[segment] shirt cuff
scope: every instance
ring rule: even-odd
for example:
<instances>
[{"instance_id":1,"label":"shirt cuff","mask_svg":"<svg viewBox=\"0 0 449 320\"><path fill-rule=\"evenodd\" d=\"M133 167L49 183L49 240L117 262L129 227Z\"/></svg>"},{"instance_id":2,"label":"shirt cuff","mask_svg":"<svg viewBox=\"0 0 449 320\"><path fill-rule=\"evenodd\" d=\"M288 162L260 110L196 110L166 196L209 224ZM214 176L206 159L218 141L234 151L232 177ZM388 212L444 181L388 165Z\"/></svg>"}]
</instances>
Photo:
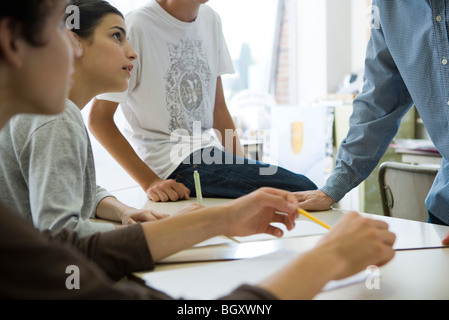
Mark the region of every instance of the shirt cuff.
<instances>
[{"instance_id":1,"label":"shirt cuff","mask_svg":"<svg viewBox=\"0 0 449 320\"><path fill-rule=\"evenodd\" d=\"M349 182L348 182L343 178L339 175L332 175L327 179L326 183L320 190L333 199L335 203L337 203L353 188Z\"/></svg>"}]
</instances>

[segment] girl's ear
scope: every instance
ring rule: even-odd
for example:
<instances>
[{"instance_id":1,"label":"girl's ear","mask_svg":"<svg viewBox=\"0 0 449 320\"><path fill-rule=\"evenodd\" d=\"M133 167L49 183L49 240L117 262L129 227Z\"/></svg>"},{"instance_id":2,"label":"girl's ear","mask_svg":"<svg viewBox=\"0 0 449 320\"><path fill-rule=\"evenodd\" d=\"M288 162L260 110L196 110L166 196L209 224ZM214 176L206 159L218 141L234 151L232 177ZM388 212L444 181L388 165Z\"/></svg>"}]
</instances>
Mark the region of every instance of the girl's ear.
<instances>
[{"instance_id":1,"label":"girl's ear","mask_svg":"<svg viewBox=\"0 0 449 320\"><path fill-rule=\"evenodd\" d=\"M70 31L69 33L72 38L73 43L74 45L75 53L75 57L79 58L83 56L83 45L79 36L75 33Z\"/></svg>"},{"instance_id":2,"label":"girl's ear","mask_svg":"<svg viewBox=\"0 0 449 320\"><path fill-rule=\"evenodd\" d=\"M18 28L16 24L13 19L9 18L0 19L0 56L9 63L18 68L23 65L21 47L24 41L19 35Z\"/></svg>"}]
</instances>

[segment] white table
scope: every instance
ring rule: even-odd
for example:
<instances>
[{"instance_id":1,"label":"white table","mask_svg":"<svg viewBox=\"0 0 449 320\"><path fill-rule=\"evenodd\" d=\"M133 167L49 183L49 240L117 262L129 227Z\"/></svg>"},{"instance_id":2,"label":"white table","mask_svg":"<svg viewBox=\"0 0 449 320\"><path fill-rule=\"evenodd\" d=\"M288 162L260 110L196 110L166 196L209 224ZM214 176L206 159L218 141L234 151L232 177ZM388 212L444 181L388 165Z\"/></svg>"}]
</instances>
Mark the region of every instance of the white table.
<instances>
[{"instance_id":1,"label":"white table","mask_svg":"<svg viewBox=\"0 0 449 320\"><path fill-rule=\"evenodd\" d=\"M285 238L279 239L269 236L246 240L220 237L212 239L213 243L207 243L175 254L156 266L155 271L136 274L149 284L173 296L195 299L214 299L229 292L234 288L243 283L255 284L274 273L296 256L314 247L324 234L328 231L323 228L321 231L312 226L306 218L300 217L296 228L303 228L301 236L289 237L288 232ZM365 214L369 217L386 221L398 238L395 244L396 256L389 264L378 269L379 277L372 279L358 278L354 284L320 293L315 299L449 299L449 248L442 248L441 242L449 227L401 219ZM169 203L161 203L147 202L146 207L160 212L174 213L196 199L192 198L188 201ZM313 213L315 216L333 227L346 211L336 210ZM230 200L220 199L204 199L204 205L216 205ZM379 288L369 289L366 284L367 280L375 281Z\"/></svg>"}]
</instances>

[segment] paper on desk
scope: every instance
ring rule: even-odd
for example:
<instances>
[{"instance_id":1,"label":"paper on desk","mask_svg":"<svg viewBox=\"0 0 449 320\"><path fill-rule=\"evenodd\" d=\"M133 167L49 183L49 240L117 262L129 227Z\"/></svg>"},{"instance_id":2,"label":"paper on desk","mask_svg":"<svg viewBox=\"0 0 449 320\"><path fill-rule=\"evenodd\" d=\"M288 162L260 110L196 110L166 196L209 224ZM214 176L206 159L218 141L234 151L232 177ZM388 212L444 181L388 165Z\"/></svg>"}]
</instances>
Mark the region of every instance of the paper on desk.
<instances>
[{"instance_id":1,"label":"paper on desk","mask_svg":"<svg viewBox=\"0 0 449 320\"><path fill-rule=\"evenodd\" d=\"M214 246L218 245L235 243L236 242L227 237L223 236L217 236L204 241L195 245L194 247L196 248L208 246Z\"/></svg>"},{"instance_id":2,"label":"paper on desk","mask_svg":"<svg viewBox=\"0 0 449 320\"><path fill-rule=\"evenodd\" d=\"M284 233L283 238L301 237L308 236L325 234L329 231L327 229L313 222L308 221L304 220L296 220L296 227L289 232L284 225L280 223L272 223L272 225L282 229ZM233 237L234 240L241 243L248 242L268 240L273 240L278 238L272 235L264 234L257 234L253 235L244 237Z\"/></svg>"},{"instance_id":3,"label":"paper on desk","mask_svg":"<svg viewBox=\"0 0 449 320\"><path fill-rule=\"evenodd\" d=\"M230 260L245 259L252 258L274 252L282 247L282 244L276 242L272 243L265 242L262 247L257 242L268 240L275 240L279 238L266 234L251 235L253 236L228 238L220 236L212 238L200 243L189 249L177 253L159 262L160 263L171 263L207 261ZM289 232L284 225L280 223L272 223L284 231L284 238L300 237L324 234L328 232L328 230L313 222L302 220L297 220L295 228ZM209 249L213 246L213 250Z\"/></svg>"},{"instance_id":4,"label":"paper on desk","mask_svg":"<svg viewBox=\"0 0 449 320\"><path fill-rule=\"evenodd\" d=\"M315 223L309 221L297 220L295 228L289 232L286 228L282 223L272 223L272 225L277 227L284 231L283 239L284 238L301 237L306 236L326 234L328 230L321 226ZM212 245L229 244L234 241L240 243L260 241L267 240L274 240L278 238L268 234L257 234L253 235L244 237L234 237L230 238L222 236L215 237L207 240L195 245L195 247L211 246Z\"/></svg>"},{"instance_id":5,"label":"paper on desk","mask_svg":"<svg viewBox=\"0 0 449 320\"><path fill-rule=\"evenodd\" d=\"M155 271L143 274L142 277L148 285L164 292L175 298L198 299L214 299L227 294L242 284L255 284L273 274L290 261L298 254L289 250L281 250L273 253L250 259L228 261L224 262L220 262L193 267L182 267L175 269L159 272Z\"/></svg>"},{"instance_id":6,"label":"paper on desk","mask_svg":"<svg viewBox=\"0 0 449 320\"><path fill-rule=\"evenodd\" d=\"M267 254L256 258L215 263L202 266L188 267L183 267L166 271L154 272L146 273L142 276L146 284L162 291L176 298L197 299L214 299L227 294L242 284L250 284L255 285L273 275L301 254L291 250L280 250L273 253ZM353 276L342 280L329 282L323 289L323 291L328 291L362 282L368 278L369 273L361 272ZM298 286L302 285L298 282Z\"/></svg>"},{"instance_id":7,"label":"paper on desk","mask_svg":"<svg viewBox=\"0 0 449 320\"><path fill-rule=\"evenodd\" d=\"M238 243L228 240L232 242L219 244L213 246L207 245L196 247L178 252L158 262L158 264L176 263L197 262L219 261L230 260L248 259L261 256L278 251L282 248L282 244L278 241L270 242L264 242L263 246L259 242Z\"/></svg>"},{"instance_id":8,"label":"paper on desk","mask_svg":"<svg viewBox=\"0 0 449 320\"><path fill-rule=\"evenodd\" d=\"M365 271L363 271L344 279L338 280L330 281L326 284L322 290L323 292L328 291L334 290L340 288L349 286L358 283L365 282L369 279L378 278L379 276L378 274L372 273Z\"/></svg>"}]
</instances>

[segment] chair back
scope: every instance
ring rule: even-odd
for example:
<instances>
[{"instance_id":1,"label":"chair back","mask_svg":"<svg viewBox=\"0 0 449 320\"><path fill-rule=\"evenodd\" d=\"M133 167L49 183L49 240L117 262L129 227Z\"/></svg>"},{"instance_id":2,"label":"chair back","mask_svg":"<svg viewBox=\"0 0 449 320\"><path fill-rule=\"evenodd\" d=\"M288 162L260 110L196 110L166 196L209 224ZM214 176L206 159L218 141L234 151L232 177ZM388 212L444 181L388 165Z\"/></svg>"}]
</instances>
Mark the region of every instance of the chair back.
<instances>
[{"instance_id":1,"label":"chair back","mask_svg":"<svg viewBox=\"0 0 449 320\"><path fill-rule=\"evenodd\" d=\"M439 170L440 165L420 164L411 164L396 162L383 162L379 168L378 179L383 211L384 215L394 217L426 222L428 221L428 211L424 203L428 193Z\"/></svg>"}]
</instances>

